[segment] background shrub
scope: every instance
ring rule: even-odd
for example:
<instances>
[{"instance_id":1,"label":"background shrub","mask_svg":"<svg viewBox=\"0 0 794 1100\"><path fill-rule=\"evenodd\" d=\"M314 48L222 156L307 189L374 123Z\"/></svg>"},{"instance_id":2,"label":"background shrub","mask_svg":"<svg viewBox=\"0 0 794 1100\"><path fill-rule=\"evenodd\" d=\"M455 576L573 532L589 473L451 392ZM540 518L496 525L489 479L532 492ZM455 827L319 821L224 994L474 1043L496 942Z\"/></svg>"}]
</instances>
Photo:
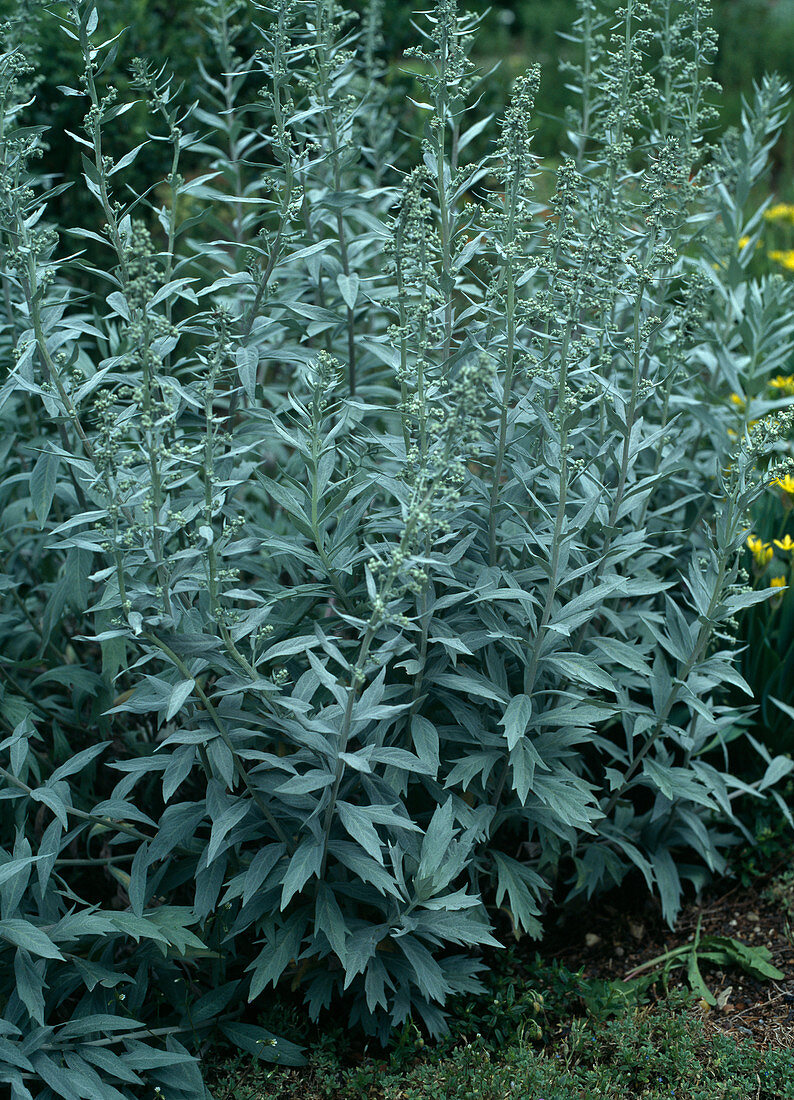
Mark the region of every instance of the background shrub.
<instances>
[{"instance_id":1,"label":"background shrub","mask_svg":"<svg viewBox=\"0 0 794 1100\"><path fill-rule=\"evenodd\" d=\"M754 783L733 775L727 754L743 727L725 687L742 686L732 646L737 613L775 594L742 572L748 510L771 478L788 474L773 450L790 432L790 413L779 407L740 433L731 397L763 360L791 349L792 285L777 277L750 278L744 261L762 221L750 198L783 120L784 85L765 79L736 132L710 146L713 39L705 3L584 7L574 32L581 54L579 123L541 204L530 140L538 71L518 77L500 122L477 114L481 80L468 56L478 21L440 0L410 57L423 138L405 138L378 53L381 5L371 4L361 29L330 0L257 6L254 26L237 0L216 0L205 9L206 56L216 56L222 77L204 69L199 100L185 99L167 70L138 60L126 91L107 83L115 47L90 0L53 17L82 59L64 93L85 111L75 141L82 181L36 175L43 136L29 98L35 75L12 47L0 62L3 359L2 610L0 949L3 958L1 1074L15 1096L131 1096L142 1080L178 1098L203 1095L191 1049L215 1026L238 1047L291 1065L301 1052L245 1019L271 984L293 983L313 1016L342 1001L350 1022L382 1037L410 1016L439 1033L447 996L479 989L477 947L521 930L537 935L549 896L591 895L640 872L674 921L685 881L700 885L738 835L732 799L772 788L793 762L768 758ZM109 153L133 111L132 90L146 106L148 139L170 165L165 179L127 187L149 145ZM100 229L50 216L79 186L97 203Z\"/></svg>"},{"instance_id":2,"label":"background shrub","mask_svg":"<svg viewBox=\"0 0 794 1100\"><path fill-rule=\"evenodd\" d=\"M567 38L578 13L577 0L513 0L496 5L474 0L467 7L484 17L471 48L479 66L491 75L482 89L481 111L500 113L513 79L531 63L540 64L542 75L534 123L533 149L538 155L555 161L565 144L565 112L576 107L576 97L559 65L576 61L578 46ZM144 55L158 68L165 63L188 103L201 94L202 68L217 80L228 69L218 51L229 29L238 32L243 54L250 55L259 45L250 9L230 7L226 27L221 19L221 43L214 42L207 30L203 4L168 4L162 0L106 1L101 9L106 38L119 33L118 52L105 69L105 78L129 98L130 61ZM742 97L753 97L753 82L766 72L776 72L790 82L794 77L794 7L789 2L770 4L764 0L716 0L712 18L719 37L711 71L723 90L718 102L721 128L740 123ZM64 97L58 88L71 83L80 66L79 49L61 34L55 21L45 16L41 0L0 0L0 18L17 20L14 41L34 50L41 79L30 120L50 127L43 158L44 171L74 180L81 172L80 149L65 137L64 130L79 131L83 115L78 97ZM421 114L405 97L397 108L399 91L411 93L413 65L403 52L415 43L411 5L376 3L381 27L375 48L384 65L383 77L394 90L393 108L401 111L401 125L419 137L422 125ZM143 103L128 112L123 129L109 130L104 137L107 150L117 158L146 138L147 118ZM162 147L150 142L127 172L127 180L138 194L168 171ZM55 198L50 207L56 219L86 225L95 224L99 213L86 191L73 189L68 200ZM774 186L788 196L791 173L794 130L786 124L774 149ZM368 0L356 0L349 5L363 21L371 6ZM487 131L474 141L478 153L487 151Z\"/></svg>"}]
</instances>

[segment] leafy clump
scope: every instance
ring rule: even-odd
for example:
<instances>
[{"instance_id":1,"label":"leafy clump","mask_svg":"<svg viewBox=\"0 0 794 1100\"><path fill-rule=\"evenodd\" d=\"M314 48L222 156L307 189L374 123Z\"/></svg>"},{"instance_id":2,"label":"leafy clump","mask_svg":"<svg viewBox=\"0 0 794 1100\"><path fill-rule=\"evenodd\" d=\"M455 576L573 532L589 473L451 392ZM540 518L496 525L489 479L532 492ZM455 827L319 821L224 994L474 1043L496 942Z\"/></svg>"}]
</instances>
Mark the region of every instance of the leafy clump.
<instances>
[{"instance_id":1,"label":"leafy clump","mask_svg":"<svg viewBox=\"0 0 794 1100\"><path fill-rule=\"evenodd\" d=\"M685 968L687 980L693 992L697 993L708 1006L717 1005L717 1000L704 980L701 969L704 964L741 969L759 981L784 979L786 975L771 963L771 952L767 946L752 947L732 937L717 935L701 935L700 919L692 942L670 950L636 967L626 976L629 981L643 973L645 981L661 974L666 982L670 971L681 966Z\"/></svg>"},{"instance_id":2,"label":"leafy clump","mask_svg":"<svg viewBox=\"0 0 794 1100\"><path fill-rule=\"evenodd\" d=\"M421 1067L406 1081L396 1082L383 1090L383 1100L424 1100L428 1097L492 1100L513 1093L530 1096L569 1097L606 1095L621 1100L642 1096L652 1100L664 1100L682 1094L695 1100L739 1100L748 1095L774 1100L790 1095L793 1082L789 1053L781 1050L762 1053L751 1044L719 1035L707 1036L700 1022L692 1018L679 998L674 997L651 1008L639 1009L598 1026L581 1020L550 1054L542 1054L530 1044L520 1044L492 1054L480 1040L464 1046L449 1059Z\"/></svg>"},{"instance_id":3,"label":"leafy clump","mask_svg":"<svg viewBox=\"0 0 794 1100\"><path fill-rule=\"evenodd\" d=\"M791 427L786 408L733 438L731 394L758 347L792 347L792 286L777 278L749 280L737 242L759 222L748 197L783 117L784 86L766 79L737 131L713 147L703 137L713 118L708 5L660 0L600 11L587 1L577 24L581 109L545 205L537 200L531 139L536 70L518 80L501 122L476 115L480 79L468 56L477 21L439 0L413 53L425 137L406 143L379 62L379 2L360 27L332 0L207 4L202 98L186 102L164 66L139 58L125 90L104 82L119 42L105 39L94 0L82 0L54 16L84 60L65 91L86 109L76 142L84 175L53 184L35 171L45 134L25 123L36 75L12 41L0 61L0 257L4 476L0 488L2 685L0 911L2 1074L17 1100L31 1096L131 1096L142 1080L176 1099L203 1095L193 1051L215 1027L235 1046L284 1065L302 1060L297 1047L250 1022L270 987L290 985L316 1017L329 1007L381 1039L411 1019L438 1034L448 998L480 990L478 948L495 945L499 909L515 934L538 934L549 894L592 895L639 870L673 922L684 887L723 867L734 794L769 791L794 765L778 758L749 786L725 762L743 717L723 701L726 685L743 686L732 652L736 613L770 594L750 589L740 563L748 509L768 478L787 474L766 456ZM142 149L111 157L105 136L120 129L137 93L150 112L147 152L164 162L164 176L139 195L124 184ZM81 186L96 202L103 232L50 220L48 202ZM246 17L261 37L253 55L240 53ZM473 140L491 127L491 153L473 157Z\"/></svg>"},{"instance_id":4,"label":"leafy clump","mask_svg":"<svg viewBox=\"0 0 794 1100\"><path fill-rule=\"evenodd\" d=\"M767 888L763 894L764 900L782 910L788 919L794 919L794 873L790 870L778 876Z\"/></svg>"},{"instance_id":5,"label":"leafy clump","mask_svg":"<svg viewBox=\"0 0 794 1100\"><path fill-rule=\"evenodd\" d=\"M651 1100L665 1100L681 1094L704 1100L738 1100L757 1095L769 1100L782 1100L792 1094L794 1076L788 1051L771 1049L762 1053L750 1042L707 1030L690 1000L678 992L652 1005L633 1006L613 1016L599 985L562 970L536 973L534 977L553 985L553 994L541 1008L543 1040L535 1038L537 1004L525 1012L522 1024L500 1040L486 1013L455 1046L395 1050L388 1059L359 1054L354 1062L343 1057L344 1036L326 1034L311 1050L308 1066L297 1070L257 1067L241 1056L212 1066L210 1073L213 1091L243 1100L298 1100L392 1100L454 1097L460 1100L495 1100L509 1094L570 1100L583 1096L608 1096L628 1100L640 1095ZM587 1016L571 1015L581 993L592 1006ZM497 996L490 1006L493 1010L512 1006ZM553 995L564 992L567 1000L558 1004Z\"/></svg>"}]
</instances>

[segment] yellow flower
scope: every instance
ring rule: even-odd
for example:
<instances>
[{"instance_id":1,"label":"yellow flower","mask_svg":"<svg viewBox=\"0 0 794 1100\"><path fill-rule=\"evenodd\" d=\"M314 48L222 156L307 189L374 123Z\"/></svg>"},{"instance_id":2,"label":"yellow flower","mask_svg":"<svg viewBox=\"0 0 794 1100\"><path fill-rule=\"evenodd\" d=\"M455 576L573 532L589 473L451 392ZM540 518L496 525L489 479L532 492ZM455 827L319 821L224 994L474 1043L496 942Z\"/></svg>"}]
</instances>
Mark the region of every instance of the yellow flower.
<instances>
[{"instance_id":1,"label":"yellow flower","mask_svg":"<svg viewBox=\"0 0 794 1100\"><path fill-rule=\"evenodd\" d=\"M794 541L788 533L782 540L773 540L776 547L786 552L791 552L794 548Z\"/></svg>"},{"instance_id":2,"label":"yellow flower","mask_svg":"<svg viewBox=\"0 0 794 1100\"><path fill-rule=\"evenodd\" d=\"M774 552L770 544L762 542L762 540L753 535L748 535L746 542L753 556L755 563L760 567L765 567L773 557Z\"/></svg>"},{"instance_id":3,"label":"yellow flower","mask_svg":"<svg viewBox=\"0 0 794 1100\"><path fill-rule=\"evenodd\" d=\"M765 220L770 221L784 222L786 221L794 223L794 204L786 203L779 203L772 206L765 211L764 216Z\"/></svg>"},{"instance_id":4,"label":"yellow flower","mask_svg":"<svg viewBox=\"0 0 794 1100\"><path fill-rule=\"evenodd\" d=\"M794 477L787 475L783 478L779 478L775 479L774 484L778 485L783 491L789 495L794 496Z\"/></svg>"},{"instance_id":5,"label":"yellow flower","mask_svg":"<svg viewBox=\"0 0 794 1100\"><path fill-rule=\"evenodd\" d=\"M794 375L785 376L779 375L774 378L769 380L768 386L779 391L784 395L789 396L794 395Z\"/></svg>"},{"instance_id":6,"label":"yellow flower","mask_svg":"<svg viewBox=\"0 0 794 1100\"><path fill-rule=\"evenodd\" d=\"M787 582L785 576L779 576L771 579L770 583L770 587L775 588L782 588L787 587Z\"/></svg>"},{"instance_id":7,"label":"yellow flower","mask_svg":"<svg viewBox=\"0 0 794 1100\"><path fill-rule=\"evenodd\" d=\"M787 270L794 270L794 250L770 250L767 254L771 260L780 264Z\"/></svg>"},{"instance_id":8,"label":"yellow flower","mask_svg":"<svg viewBox=\"0 0 794 1100\"><path fill-rule=\"evenodd\" d=\"M743 249L748 245L750 241L750 237L745 235L739 238L738 242L738 246L739 250Z\"/></svg>"},{"instance_id":9,"label":"yellow flower","mask_svg":"<svg viewBox=\"0 0 794 1100\"><path fill-rule=\"evenodd\" d=\"M741 410L745 409L745 401L739 394L735 393L731 393L730 397L730 401Z\"/></svg>"}]
</instances>

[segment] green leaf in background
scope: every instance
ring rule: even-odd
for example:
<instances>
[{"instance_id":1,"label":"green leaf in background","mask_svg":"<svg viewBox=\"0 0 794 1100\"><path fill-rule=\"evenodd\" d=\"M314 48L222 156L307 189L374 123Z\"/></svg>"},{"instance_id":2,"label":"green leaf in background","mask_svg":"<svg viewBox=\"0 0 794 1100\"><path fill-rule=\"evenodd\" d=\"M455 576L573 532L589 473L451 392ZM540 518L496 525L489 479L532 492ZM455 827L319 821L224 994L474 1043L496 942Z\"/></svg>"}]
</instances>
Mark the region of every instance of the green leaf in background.
<instances>
[{"instance_id":1,"label":"green leaf in background","mask_svg":"<svg viewBox=\"0 0 794 1100\"><path fill-rule=\"evenodd\" d=\"M50 512L54 494L61 460L59 456L51 451L43 451L37 459L30 476L30 493L35 513L42 528Z\"/></svg>"},{"instance_id":2,"label":"green leaf in background","mask_svg":"<svg viewBox=\"0 0 794 1100\"><path fill-rule=\"evenodd\" d=\"M63 955L44 932L27 920L16 918L8 918L0 920L0 940L26 950L32 955L42 958L64 961Z\"/></svg>"},{"instance_id":3,"label":"green leaf in background","mask_svg":"<svg viewBox=\"0 0 794 1100\"><path fill-rule=\"evenodd\" d=\"M354 273L350 275L340 274L337 277L337 284L347 307L352 310L355 307L358 296L359 284L359 276Z\"/></svg>"}]
</instances>

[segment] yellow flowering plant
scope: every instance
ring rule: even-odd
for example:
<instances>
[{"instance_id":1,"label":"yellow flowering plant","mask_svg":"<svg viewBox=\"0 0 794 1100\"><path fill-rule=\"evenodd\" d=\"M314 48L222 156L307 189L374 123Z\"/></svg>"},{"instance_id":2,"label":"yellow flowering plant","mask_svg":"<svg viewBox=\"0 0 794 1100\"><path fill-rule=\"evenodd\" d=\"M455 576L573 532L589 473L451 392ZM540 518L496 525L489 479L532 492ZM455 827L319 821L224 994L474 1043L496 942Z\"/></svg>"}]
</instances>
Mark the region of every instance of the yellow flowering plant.
<instances>
[{"instance_id":1,"label":"yellow flowering plant","mask_svg":"<svg viewBox=\"0 0 794 1100\"><path fill-rule=\"evenodd\" d=\"M776 391L783 396L794 396L794 375L779 375L769 380L768 385L771 391Z\"/></svg>"},{"instance_id":2,"label":"yellow flowering plant","mask_svg":"<svg viewBox=\"0 0 794 1100\"><path fill-rule=\"evenodd\" d=\"M785 496L790 497L794 496L794 476L790 475L785 475L784 477L775 479L773 483L775 485L781 490Z\"/></svg>"},{"instance_id":3,"label":"yellow flowering plant","mask_svg":"<svg viewBox=\"0 0 794 1100\"><path fill-rule=\"evenodd\" d=\"M740 660L741 672L753 691L754 698L759 704L756 733L771 750L790 751L793 743L790 720L774 703L779 700L786 705L794 705L794 606L794 510L794 475L785 474L770 481L767 491L753 507L754 529L746 537L749 578L755 591L774 593L769 600L746 608L739 617L738 640L744 647Z\"/></svg>"},{"instance_id":4,"label":"yellow flowering plant","mask_svg":"<svg viewBox=\"0 0 794 1100\"><path fill-rule=\"evenodd\" d=\"M790 249L782 250L772 249L767 254L769 258L775 263L780 265L787 271L794 271L794 250Z\"/></svg>"},{"instance_id":5,"label":"yellow flowering plant","mask_svg":"<svg viewBox=\"0 0 794 1100\"><path fill-rule=\"evenodd\" d=\"M751 552L755 566L759 571L763 571L772 559L774 554L772 547L754 535L749 535L747 539L747 545Z\"/></svg>"},{"instance_id":6,"label":"yellow flowering plant","mask_svg":"<svg viewBox=\"0 0 794 1100\"><path fill-rule=\"evenodd\" d=\"M771 429L780 431L769 456L758 455L757 466L768 473L767 489L751 508L752 529L745 538L747 578L757 593L769 592L771 599L746 608L738 618L738 644L742 646L741 670L760 706L754 729L756 736L778 749L791 749L790 722L772 700L794 705L794 630L794 488L794 470L785 466L794 458L794 439L789 420L794 402L794 347L782 328L777 331L785 338L776 340L771 330L761 339L738 309L729 328L728 346L744 353L739 371L726 377L729 387L722 402L727 411L727 438L749 447ZM794 202L771 202L758 221L735 222L733 243L729 243L720 259L719 274L729 293L737 290L749 271L758 276L745 301L767 302L767 309L779 294L785 300L792 289L789 273L794 272ZM762 246L759 251L750 246L754 239ZM744 702L737 691L735 704Z\"/></svg>"},{"instance_id":7,"label":"yellow flowering plant","mask_svg":"<svg viewBox=\"0 0 794 1100\"><path fill-rule=\"evenodd\" d=\"M764 216L765 221L775 224L784 224L794 226L794 204L782 202L771 206L765 211Z\"/></svg>"},{"instance_id":8,"label":"yellow flowering plant","mask_svg":"<svg viewBox=\"0 0 794 1100\"><path fill-rule=\"evenodd\" d=\"M764 212L763 241L759 241L762 251L766 245L764 254L769 262L771 272L786 273L794 271L794 204L786 202L779 202L772 205Z\"/></svg>"}]
</instances>

